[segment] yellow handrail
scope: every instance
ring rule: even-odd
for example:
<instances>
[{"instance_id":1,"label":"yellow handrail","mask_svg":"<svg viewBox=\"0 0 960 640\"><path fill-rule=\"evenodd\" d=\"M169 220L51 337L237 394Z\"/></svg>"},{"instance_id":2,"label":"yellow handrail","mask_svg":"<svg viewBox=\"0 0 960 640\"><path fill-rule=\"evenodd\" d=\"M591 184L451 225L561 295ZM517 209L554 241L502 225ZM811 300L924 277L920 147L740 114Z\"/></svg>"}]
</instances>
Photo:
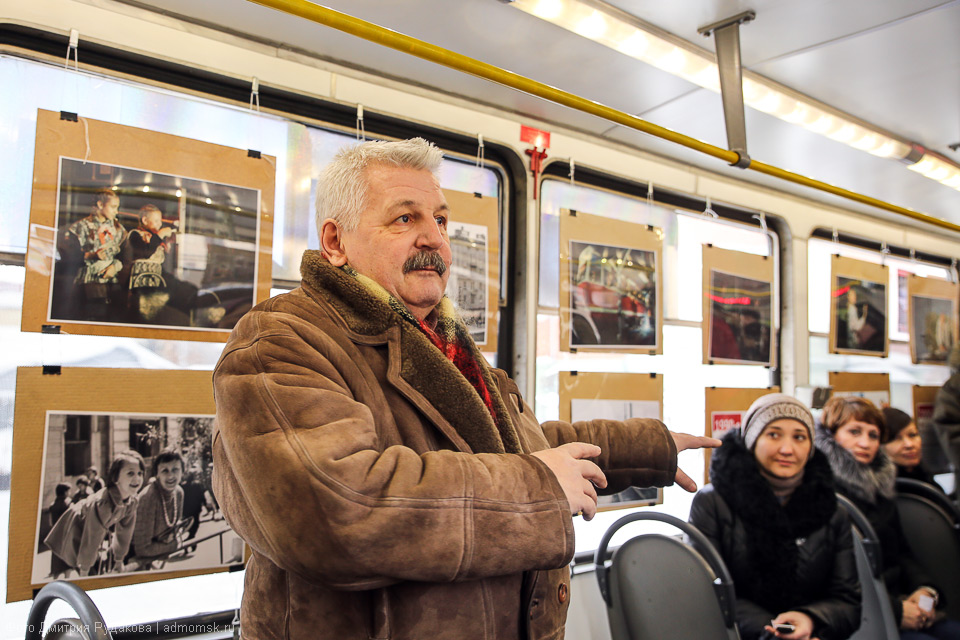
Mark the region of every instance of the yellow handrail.
<instances>
[{"instance_id":1,"label":"yellow handrail","mask_svg":"<svg viewBox=\"0 0 960 640\"><path fill-rule=\"evenodd\" d=\"M248 0L254 3L287 13L438 64L522 91L530 94L684 146L732 164L738 161L739 155L735 152L718 147L655 124L616 109L432 44L306 0ZM812 188L959 233L960 225L923 213L874 198L760 162L752 159L749 169L794 183Z\"/></svg>"}]
</instances>

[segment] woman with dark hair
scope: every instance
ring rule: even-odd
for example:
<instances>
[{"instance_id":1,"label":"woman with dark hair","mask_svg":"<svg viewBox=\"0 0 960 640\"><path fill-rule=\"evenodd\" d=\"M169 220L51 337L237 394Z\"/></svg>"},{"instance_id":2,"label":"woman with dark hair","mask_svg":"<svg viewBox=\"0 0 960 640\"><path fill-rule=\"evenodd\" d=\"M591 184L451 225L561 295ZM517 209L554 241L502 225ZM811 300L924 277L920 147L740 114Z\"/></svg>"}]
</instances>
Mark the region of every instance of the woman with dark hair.
<instances>
[{"instance_id":1,"label":"woman with dark hair","mask_svg":"<svg viewBox=\"0 0 960 640\"><path fill-rule=\"evenodd\" d=\"M184 493L180 485L184 464L181 454L172 448L163 451L154 458L152 465L152 477L145 489L140 493L136 524L134 532L134 552L140 564L139 570L151 568L153 559L164 558L178 548L175 532L183 511Z\"/></svg>"},{"instance_id":2,"label":"woman with dark hair","mask_svg":"<svg viewBox=\"0 0 960 640\"><path fill-rule=\"evenodd\" d=\"M882 411L886 427L887 436L884 441L883 448L888 457L895 463L897 471L897 476L916 480L941 488L923 465L922 456L922 440L921 435L914 421L907 413L892 407L884 407Z\"/></svg>"},{"instance_id":3,"label":"woman with dark hair","mask_svg":"<svg viewBox=\"0 0 960 640\"><path fill-rule=\"evenodd\" d=\"M114 533L110 549L117 562L112 570L119 570L130 543L137 515L137 492L142 484L145 465L139 453L129 450L118 453L110 466L105 487L87 498L71 504L59 519L45 539L45 543L69 570L75 570L80 577L89 575L99 562L98 553L100 546L113 526Z\"/></svg>"},{"instance_id":4,"label":"woman with dark hair","mask_svg":"<svg viewBox=\"0 0 960 640\"><path fill-rule=\"evenodd\" d=\"M878 536L882 551L885 583L902 638L911 640L960 639L960 624L946 618L935 609L939 599L938 591L929 581L910 552L902 531L894 497L895 489L896 467L879 445L886 437L886 424L880 410L867 399L852 397L833 397L825 404L815 442L817 447L826 454L834 473L838 491L850 499L869 519Z\"/></svg>"},{"instance_id":5,"label":"woman with dark hair","mask_svg":"<svg viewBox=\"0 0 960 640\"><path fill-rule=\"evenodd\" d=\"M769 394L755 401L744 417L741 430L728 433L711 457L710 483L694 497L689 520L709 539L722 556L732 575L737 592L737 622L742 639L841 640L850 636L860 625L860 593L850 525L846 512L838 508L829 463L812 445L814 421L807 407L793 397L782 394Z\"/></svg>"}]
</instances>

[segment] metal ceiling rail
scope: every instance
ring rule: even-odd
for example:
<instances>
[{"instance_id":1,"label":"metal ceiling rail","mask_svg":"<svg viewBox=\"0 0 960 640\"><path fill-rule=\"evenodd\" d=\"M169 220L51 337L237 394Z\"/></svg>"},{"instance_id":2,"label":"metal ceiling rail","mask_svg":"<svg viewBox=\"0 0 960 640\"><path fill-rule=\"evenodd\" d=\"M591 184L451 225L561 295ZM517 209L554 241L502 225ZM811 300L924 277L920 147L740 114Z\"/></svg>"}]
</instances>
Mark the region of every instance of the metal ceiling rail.
<instances>
[{"instance_id":1,"label":"metal ceiling rail","mask_svg":"<svg viewBox=\"0 0 960 640\"><path fill-rule=\"evenodd\" d=\"M649 122L619 110L432 44L306 0L247 0L254 3L314 22L437 64L476 76L666 140L733 164L740 159L736 152L721 148ZM956 232L960 232L960 225L836 186L757 161L753 159L748 169L904 216L919 221Z\"/></svg>"}]
</instances>

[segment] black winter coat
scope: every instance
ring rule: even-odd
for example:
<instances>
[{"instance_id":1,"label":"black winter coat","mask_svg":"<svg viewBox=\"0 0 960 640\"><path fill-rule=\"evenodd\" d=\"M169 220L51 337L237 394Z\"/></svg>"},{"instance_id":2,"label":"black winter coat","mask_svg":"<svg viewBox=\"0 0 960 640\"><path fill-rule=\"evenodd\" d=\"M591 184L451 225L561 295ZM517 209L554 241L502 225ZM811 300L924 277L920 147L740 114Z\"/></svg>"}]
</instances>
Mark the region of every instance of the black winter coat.
<instances>
[{"instance_id":1,"label":"black winter coat","mask_svg":"<svg viewBox=\"0 0 960 640\"><path fill-rule=\"evenodd\" d=\"M743 640L769 637L762 628L779 614L791 610L804 612L814 620L814 636L824 640L840 640L849 637L861 624L861 597L849 519L844 510L838 509L830 467L823 455L817 451L806 466L803 481L782 507L736 431L724 437L722 446L713 453L710 468L711 482L694 497L689 520L716 546L732 574L737 595L737 621Z\"/></svg>"}]
</instances>

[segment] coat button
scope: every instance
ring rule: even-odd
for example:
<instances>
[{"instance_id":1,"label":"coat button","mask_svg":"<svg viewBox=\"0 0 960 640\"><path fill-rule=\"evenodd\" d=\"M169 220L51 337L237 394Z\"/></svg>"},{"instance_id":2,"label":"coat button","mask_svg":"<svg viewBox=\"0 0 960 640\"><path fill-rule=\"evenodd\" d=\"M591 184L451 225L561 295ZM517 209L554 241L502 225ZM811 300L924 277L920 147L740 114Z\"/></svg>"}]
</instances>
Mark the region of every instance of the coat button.
<instances>
[{"instance_id":1,"label":"coat button","mask_svg":"<svg viewBox=\"0 0 960 640\"><path fill-rule=\"evenodd\" d=\"M566 583L560 583L558 590L558 599L561 604L566 603L568 596L568 587Z\"/></svg>"}]
</instances>

